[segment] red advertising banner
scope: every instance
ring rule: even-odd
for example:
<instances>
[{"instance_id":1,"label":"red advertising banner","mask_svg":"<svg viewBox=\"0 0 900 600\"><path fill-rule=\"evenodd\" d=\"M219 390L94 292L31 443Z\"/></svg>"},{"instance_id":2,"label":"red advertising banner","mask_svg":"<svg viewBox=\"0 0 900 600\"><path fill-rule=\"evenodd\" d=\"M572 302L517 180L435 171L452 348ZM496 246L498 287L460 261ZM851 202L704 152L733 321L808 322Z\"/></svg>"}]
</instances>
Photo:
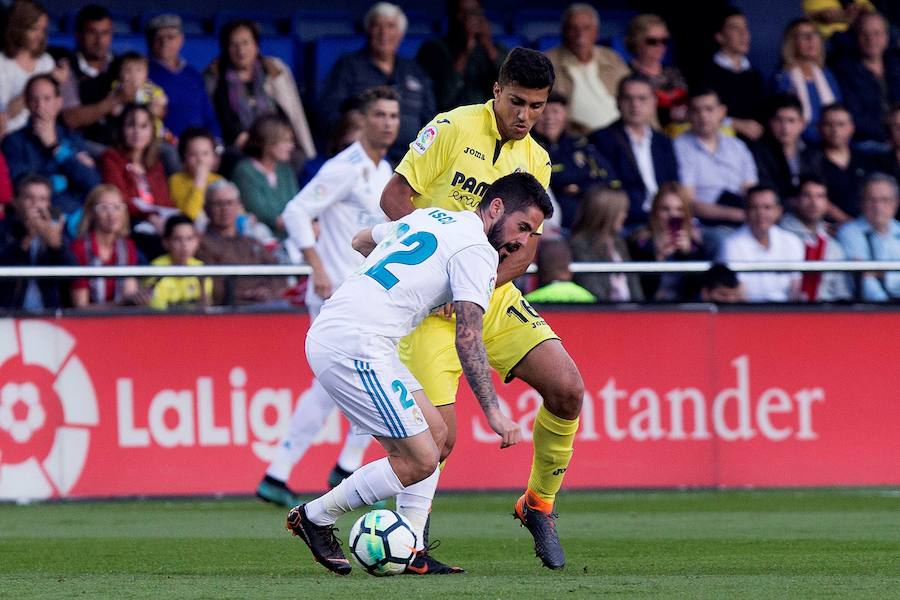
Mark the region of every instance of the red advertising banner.
<instances>
[{"instance_id":1,"label":"red advertising banner","mask_svg":"<svg viewBox=\"0 0 900 600\"><path fill-rule=\"evenodd\" d=\"M574 458L566 476L566 487L783 486L900 484L900 399L892 378L900 358L900 313L694 312L544 312L584 374L586 393ZM311 374L302 351L308 318L297 314L197 316L169 315L0 320L0 499L251 493L262 474L301 394L310 386ZM527 480L532 450L529 442L503 451L465 387L457 404L458 442L440 481L443 489L505 489L522 487ZM322 490L346 431L346 422L335 413L292 476L291 485L302 491ZM504 407L529 436L541 397L523 383L497 385Z\"/></svg>"}]
</instances>

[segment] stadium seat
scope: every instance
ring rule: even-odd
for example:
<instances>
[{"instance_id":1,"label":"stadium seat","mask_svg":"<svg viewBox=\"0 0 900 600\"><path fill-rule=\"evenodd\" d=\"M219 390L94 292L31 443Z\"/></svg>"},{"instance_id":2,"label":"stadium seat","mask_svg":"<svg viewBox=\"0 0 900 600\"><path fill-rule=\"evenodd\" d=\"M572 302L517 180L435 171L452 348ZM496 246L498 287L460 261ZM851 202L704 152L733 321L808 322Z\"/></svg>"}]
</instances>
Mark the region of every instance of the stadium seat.
<instances>
[{"instance_id":1,"label":"stadium seat","mask_svg":"<svg viewBox=\"0 0 900 600\"><path fill-rule=\"evenodd\" d=\"M114 10L109 10L112 18L113 30L113 35L125 34L129 34L133 32L132 24L133 20L133 14L123 12ZM60 31L72 33L75 31L75 21L78 10L74 10L66 13L60 21Z\"/></svg>"},{"instance_id":2,"label":"stadium seat","mask_svg":"<svg viewBox=\"0 0 900 600\"><path fill-rule=\"evenodd\" d=\"M620 9L622 10L599 10L600 24L600 34L602 38L611 38L618 35L624 37L627 31L628 25L632 18L639 14L632 10Z\"/></svg>"},{"instance_id":3,"label":"stadium seat","mask_svg":"<svg viewBox=\"0 0 900 600\"><path fill-rule=\"evenodd\" d=\"M357 33L356 24L356 17L348 11L302 10L294 11L291 18L290 33L302 42L312 42L323 36L347 36Z\"/></svg>"},{"instance_id":4,"label":"stadium seat","mask_svg":"<svg viewBox=\"0 0 900 600\"><path fill-rule=\"evenodd\" d=\"M111 50L115 56L130 51L137 52L147 57L148 51L145 35L137 33L131 33L129 34L114 34L111 45Z\"/></svg>"},{"instance_id":5,"label":"stadium seat","mask_svg":"<svg viewBox=\"0 0 900 600\"><path fill-rule=\"evenodd\" d=\"M561 44L561 38L559 34L553 35L545 35L538 38L531 43L531 47L539 51L544 52Z\"/></svg>"},{"instance_id":6,"label":"stadium seat","mask_svg":"<svg viewBox=\"0 0 900 600\"><path fill-rule=\"evenodd\" d=\"M365 46L365 38L361 35L325 35L310 43L310 57L309 84L317 96L324 80L338 59L345 54L359 50Z\"/></svg>"},{"instance_id":7,"label":"stadium seat","mask_svg":"<svg viewBox=\"0 0 900 600\"><path fill-rule=\"evenodd\" d=\"M213 30L217 35L223 26L230 22L237 20L250 20L258 24L262 38L263 37L280 35L285 28L282 24L282 19L275 14L267 11L245 10L221 10L216 12L213 22Z\"/></svg>"},{"instance_id":8,"label":"stadium seat","mask_svg":"<svg viewBox=\"0 0 900 600\"><path fill-rule=\"evenodd\" d=\"M291 70L298 84L302 84L302 76L301 61L298 61L298 45L295 39L291 36L281 35L283 36L264 37L261 41L261 51L262 55L276 57L285 63Z\"/></svg>"},{"instance_id":9,"label":"stadium seat","mask_svg":"<svg viewBox=\"0 0 900 600\"><path fill-rule=\"evenodd\" d=\"M536 40L542 36L553 35L559 36L561 24L561 11L555 10L521 10L514 13L511 20L512 26L512 33L516 34L529 41Z\"/></svg>"},{"instance_id":10,"label":"stadium seat","mask_svg":"<svg viewBox=\"0 0 900 600\"><path fill-rule=\"evenodd\" d=\"M217 57L219 53L219 47L217 37L210 35L204 35L200 36L185 36L185 39L181 54L187 63L202 73L205 68L209 65L211 61Z\"/></svg>"},{"instance_id":11,"label":"stadium seat","mask_svg":"<svg viewBox=\"0 0 900 600\"><path fill-rule=\"evenodd\" d=\"M74 34L70 33L55 32L48 35L48 47L54 47L63 48L71 50L75 49L75 41Z\"/></svg>"},{"instance_id":12,"label":"stadium seat","mask_svg":"<svg viewBox=\"0 0 900 600\"><path fill-rule=\"evenodd\" d=\"M185 36L200 35L208 34L209 28L206 19L195 13L176 11L157 10L144 13L138 18L135 29L139 32L145 32L147 23L155 17L162 14L176 14L182 18L182 30Z\"/></svg>"},{"instance_id":13,"label":"stadium seat","mask_svg":"<svg viewBox=\"0 0 900 600\"><path fill-rule=\"evenodd\" d=\"M493 37L494 41L506 47L507 49L511 49L517 46L523 46L524 42L522 38L517 35L510 34L496 35L496 33Z\"/></svg>"},{"instance_id":14,"label":"stadium seat","mask_svg":"<svg viewBox=\"0 0 900 600\"><path fill-rule=\"evenodd\" d=\"M406 33L407 36L429 36L435 34L435 21L431 12L416 10L404 10L408 20L408 27Z\"/></svg>"}]
</instances>

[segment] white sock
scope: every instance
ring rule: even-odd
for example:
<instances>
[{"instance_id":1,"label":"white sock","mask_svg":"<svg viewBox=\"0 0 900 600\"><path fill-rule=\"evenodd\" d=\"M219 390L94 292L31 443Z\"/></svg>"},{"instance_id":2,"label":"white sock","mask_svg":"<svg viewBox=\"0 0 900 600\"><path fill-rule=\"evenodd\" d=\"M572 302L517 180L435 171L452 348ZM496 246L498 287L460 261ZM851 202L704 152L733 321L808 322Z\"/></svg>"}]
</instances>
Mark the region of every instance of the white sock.
<instances>
[{"instance_id":1,"label":"white sock","mask_svg":"<svg viewBox=\"0 0 900 600\"><path fill-rule=\"evenodd\" d=\"M330 491L305 505L307 517L314 523L320 525L331 525L342 515L361 506L369 505L396 495L403 491L404 487L393 470L387 457L362 466Z\"/></svg>"},{"instance_id":2,"label":"white sock","mask_svg":"<svg viewBox=\"0 0 900 600\"><path fill-rule=\"evenodd\" d=\"M302 458L321 429L330 413L335 409L335 403L318 381L314 379L311 388L304 393L293 413L288 431L276 450L275 456L266 471L266 475L284 482L288 480L295 464Z\"/></svg>"},{"instance_id":3,"label":"white sock","mask_svg":"<svg viewBox=\"0 0 900 600\"><path fill-rule=\"evenodd\" d=\"M407 487L397 495L397 511L409 520L417 539L416 546L416 551L424 549L424 531L428 518L440 475L440 468L436 468L430 476L423 480Z\"/></svg>"},{"instance_id":4,"label":"white sock","mask_svg":"<svg viewBox=\"0 0 900 600\"><path fill-rule=\"evenodd\" d=\"M347 472L351 473L359 469L363 462L363 457L366 450L373 439L371 435L355 433L352 427L348 432L341 452L337 460L337 466Z\"/></svg>"}]
</instances>

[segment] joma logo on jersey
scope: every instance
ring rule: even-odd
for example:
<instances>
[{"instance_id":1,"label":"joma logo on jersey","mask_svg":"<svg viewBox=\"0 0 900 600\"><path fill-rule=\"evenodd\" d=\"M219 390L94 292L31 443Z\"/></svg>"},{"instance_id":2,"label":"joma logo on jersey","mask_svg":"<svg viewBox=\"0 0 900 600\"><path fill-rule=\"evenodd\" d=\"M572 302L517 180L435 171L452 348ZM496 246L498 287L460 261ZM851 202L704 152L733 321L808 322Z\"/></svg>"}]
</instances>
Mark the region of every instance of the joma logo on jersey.
<instances>
[{"instance_id":1,"label":"joma logo on jersey","mask_svg":"<svg viewBox=\"0 0 900 600\"><path fill-rule=\"evenodd\" d=\"M468 154L473 156L483 161L485 160L485 155L481 152L475 149L470 147L466 147L463 154Z\"/></svg>"},{"instance_id":2,"label":"joma logo on jersey","mask_svg":"<svg viewBox=\"0 0 900 600\"><path fill-rule=\"evenodd\" d=\"M483 182L478 182L474 177L468 177L464 174L456 171L451 183L451 187L455 187L459 186L463 191L471 193L483 198L488 185Z\"/></svg>"}]
</instances>

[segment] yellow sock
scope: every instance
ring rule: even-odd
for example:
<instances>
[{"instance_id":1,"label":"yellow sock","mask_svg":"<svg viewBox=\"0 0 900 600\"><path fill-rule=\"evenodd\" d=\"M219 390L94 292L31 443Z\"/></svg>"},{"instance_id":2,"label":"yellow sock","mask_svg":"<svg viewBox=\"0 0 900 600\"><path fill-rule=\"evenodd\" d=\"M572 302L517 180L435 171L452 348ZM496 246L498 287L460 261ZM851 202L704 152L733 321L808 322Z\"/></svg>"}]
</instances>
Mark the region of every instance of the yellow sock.
<instances>
[{"instance_id":1,"label":"yellow sock","mask_svg":"<svg viewBox=\"0 0 900 600\"><path fill-rule=\"evenodd\" d=\"M574 439L579 425L579 419L572 420L564 419L551 414L543 405L539 409L534 423L533 438L534 453L526 500L533 508L550 510L562 483L563 477L572 456ZM537 502L530 501L529 496L534 500L543 500L543 506L534 506Z\"/></svg>"}]
</instances>

